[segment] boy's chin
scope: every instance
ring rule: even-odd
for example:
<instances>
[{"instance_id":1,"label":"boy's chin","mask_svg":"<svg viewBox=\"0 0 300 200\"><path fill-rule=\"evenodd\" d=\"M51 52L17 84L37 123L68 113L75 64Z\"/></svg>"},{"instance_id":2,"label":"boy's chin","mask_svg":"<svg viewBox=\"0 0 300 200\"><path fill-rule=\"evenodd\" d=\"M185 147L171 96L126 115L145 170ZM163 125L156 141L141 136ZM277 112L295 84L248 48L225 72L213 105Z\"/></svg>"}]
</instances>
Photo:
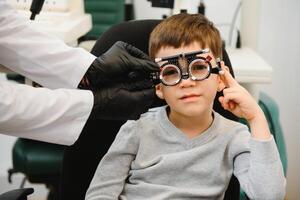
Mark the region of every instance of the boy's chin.
<instances>
[{"instance_id":1,"label":"boy's chin","mask_svg":"<svg viewBox=\"0 0 300 200\"><path fill-rule=\"evenodd\" d=\"M212 109L202 109L198 107L199 108L192 108L186 107L184 108L178 109L176 112L181 115L184 116L193 118L204 117L206 114L208 118L212 111Z\"/></svg>"}]
</instances>

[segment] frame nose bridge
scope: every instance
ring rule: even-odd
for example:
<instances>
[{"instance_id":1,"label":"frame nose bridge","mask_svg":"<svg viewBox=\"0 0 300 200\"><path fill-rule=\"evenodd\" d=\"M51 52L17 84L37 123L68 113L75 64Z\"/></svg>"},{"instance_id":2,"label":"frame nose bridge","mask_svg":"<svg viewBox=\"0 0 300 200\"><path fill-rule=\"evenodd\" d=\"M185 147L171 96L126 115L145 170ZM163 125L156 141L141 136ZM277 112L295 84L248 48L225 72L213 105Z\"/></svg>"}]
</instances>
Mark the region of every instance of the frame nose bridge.
<instances>
[{"instance_id":1,"label":"frame nose bridge","mask_svg":"<svg viewBox=\"0 0 300 200\"><path fill-rule=\"evenodd\" d=\"M183 54L182 56L178 58L178 62L179 66L181 69L181 78L186 80L187 79L188 79L190 75L189 72L189 64L187 59Z\"/></svg>"}]
</instances>

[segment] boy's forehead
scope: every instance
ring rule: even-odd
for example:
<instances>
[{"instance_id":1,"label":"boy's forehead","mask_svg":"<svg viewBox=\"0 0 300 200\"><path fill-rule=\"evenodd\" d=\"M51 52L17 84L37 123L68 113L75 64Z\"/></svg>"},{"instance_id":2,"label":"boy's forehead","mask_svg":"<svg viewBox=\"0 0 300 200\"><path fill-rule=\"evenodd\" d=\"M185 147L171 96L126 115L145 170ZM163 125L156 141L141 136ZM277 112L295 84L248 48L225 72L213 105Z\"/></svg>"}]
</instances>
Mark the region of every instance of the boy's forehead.
<instances>
[{"instance_id":1,"label":"boy's forehead","mask_svg":"<svg viewBox=\"0 0 300 200\"><path fill-rule=\"evenodd\" d=\"M196 57L207 57L205 56L209 55L210 51L209 49L198 49L196 50L192 49L194 50L172 51L172 50L170 51L166 50L167 53L162 52L161 54L157 54L156 59L155 57L155 62L159 62L163 61L176 59L180 60L185 58ZM158 56L161 55L161 57Z\"/></svg>"},{"instance_id":2,"label":"boy's forehead","mask_svg":"<svg viewBox=\"0 0 300 200\"><path fill-rule=\"evenodd\" d=\"M177 48L176 48L172 46L164 46L159 49L155 56L155 58L160 58L174 56L182 54L184 54L201 50L205 49L209 49L209 47L203 47L197 42L193 42L188 45L183 45ZM202 56L209 55L206 53L202 53Z\"/></svg>"}]
</instances>

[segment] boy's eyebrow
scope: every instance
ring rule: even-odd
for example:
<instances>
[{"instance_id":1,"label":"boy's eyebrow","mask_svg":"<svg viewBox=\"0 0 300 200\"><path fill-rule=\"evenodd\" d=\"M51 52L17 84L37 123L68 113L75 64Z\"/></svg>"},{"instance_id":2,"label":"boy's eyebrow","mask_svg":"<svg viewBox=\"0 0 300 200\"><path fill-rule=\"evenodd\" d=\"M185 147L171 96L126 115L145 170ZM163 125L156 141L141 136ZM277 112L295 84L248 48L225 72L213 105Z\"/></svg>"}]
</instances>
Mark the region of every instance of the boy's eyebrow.
<instances>
[{"instance_id":1,"label":"boy's eyebrow","mask_svg":"<svg viewBox=\"0 0 300 200\"><path fill-rule=\"evenodd\" d=\"M209 53L209 49L201 49L203 50L194 51L186 53L182 53L171 56L164 57L160 58L155 58L155 62L159 62L175 58L179 57L183 57L197 54Z\"/></svg>"}]
</instances>

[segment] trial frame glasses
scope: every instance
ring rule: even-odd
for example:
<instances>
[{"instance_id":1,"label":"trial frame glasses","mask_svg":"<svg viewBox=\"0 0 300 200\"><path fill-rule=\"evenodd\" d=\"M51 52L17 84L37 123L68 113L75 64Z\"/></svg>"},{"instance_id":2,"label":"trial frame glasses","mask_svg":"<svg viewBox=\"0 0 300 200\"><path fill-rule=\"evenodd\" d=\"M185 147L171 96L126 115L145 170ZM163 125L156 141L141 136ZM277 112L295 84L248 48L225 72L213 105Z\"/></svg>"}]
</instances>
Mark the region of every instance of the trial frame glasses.
<instances>
[{"instance_id":1,"label":"trial frame glasses","mask_svg":"<svg viewBox=\"0 0 300 200\"><path fill-rule=\"evenodd\" d=\"M188 79L190 76L192 80L197 81L201 81L206 79L212 74L219 74L221 70L220 62L220 58L216 58L217 66L213 68L211 62L212 58L209 55L205 57L198 56L209 52L209 49L202 49L202 50L179 54L171 56L159 58L155 58L155 62L158 63L165 61L160 67L160 72L152 74L152 79L156 84L161 83L167 86L172 86L176 85L180 83L182 79ZM181 66L184 63L188 66L184 68Z\"/></svg>"}]
</instances>

